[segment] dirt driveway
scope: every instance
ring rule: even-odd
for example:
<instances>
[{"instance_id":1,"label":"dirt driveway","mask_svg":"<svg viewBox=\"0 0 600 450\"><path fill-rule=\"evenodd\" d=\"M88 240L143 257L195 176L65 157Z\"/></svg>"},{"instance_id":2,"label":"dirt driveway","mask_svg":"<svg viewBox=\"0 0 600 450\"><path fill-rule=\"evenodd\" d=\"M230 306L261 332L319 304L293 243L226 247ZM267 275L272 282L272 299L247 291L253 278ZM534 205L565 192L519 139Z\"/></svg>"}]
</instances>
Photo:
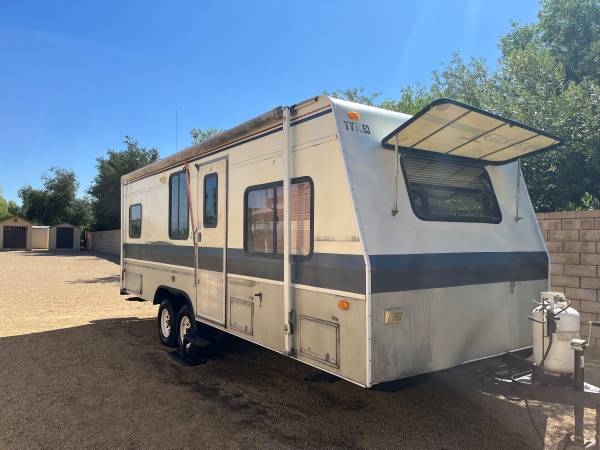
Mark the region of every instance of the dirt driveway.
<instances>
[{"instance_id":1,"label":"dirt driveway","mask_svg":"<svg viewBox=\"0 0 600 450\"><path fill-rule=\"evenodd\" d=\"M525 409L519 404L489 396L464 397L432 379L393 393L370 391L320 375L313 369L238 339L230 339L224 352L204 365L188 368L179 366L168 357L166 348L160 345L155 328L156 306L118 294L118 263L90 253L61 254L44 252L0 252L0 443L1 449L56 448L289 448L325 447L330 448L541 448L541 443L529 422ZM544 432L549 448L572 426L566 408L532 404L536 425ZM585 428L592 431L591 415Z\"/></svg>"}]
</instances>

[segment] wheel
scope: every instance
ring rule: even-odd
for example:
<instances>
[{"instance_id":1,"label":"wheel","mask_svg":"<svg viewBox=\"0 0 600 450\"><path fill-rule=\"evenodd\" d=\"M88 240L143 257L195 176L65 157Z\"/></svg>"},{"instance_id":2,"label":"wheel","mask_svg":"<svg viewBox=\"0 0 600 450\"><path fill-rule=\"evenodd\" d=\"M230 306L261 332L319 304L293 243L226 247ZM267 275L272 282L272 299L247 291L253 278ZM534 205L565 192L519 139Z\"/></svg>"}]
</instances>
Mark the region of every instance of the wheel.
<instances>
[{"instance_id":1,"label":"wheel","mask_svg":"<svg viewBox=\"0 0 600 450\"><path fill-rule=\"evenodd\" d=\"M177 315L177 328L176 326L177 334L177 342L179 346L183 353L189 353L191 349L192 345L190 342L187 342L185 348L183 342L185 335L189 329L194 329L194 318L192 313L188 305L183 305L180 309Z\"/></svg>"},{"instance_id":2,"label":"wheel","mask_svg":"<svg viewBox=\"0 0 600 450\"><path fill-rule=\"evenodd\" d=\"M177 344L177 340L175 322L176 315L175 310L171 302L167 298L161 302L158 313L157 322L159 338L163 344L169 347L175 347Z\"/></svg>"}]
</instances>

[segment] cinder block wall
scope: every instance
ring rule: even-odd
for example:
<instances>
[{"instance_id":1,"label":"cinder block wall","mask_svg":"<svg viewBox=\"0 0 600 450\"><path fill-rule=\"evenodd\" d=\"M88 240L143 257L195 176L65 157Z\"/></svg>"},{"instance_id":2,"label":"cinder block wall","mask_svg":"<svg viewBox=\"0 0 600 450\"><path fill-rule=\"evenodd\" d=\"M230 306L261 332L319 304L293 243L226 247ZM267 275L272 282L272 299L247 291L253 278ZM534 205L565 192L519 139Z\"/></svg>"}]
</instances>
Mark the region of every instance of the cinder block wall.
<instances>
[{"instance_id":1,"label":"cinder block wall","mask_svg":"<svg viewBox=\"0 0 600 450\"><path fill-rule=\"evenodd\" d=\"M550 254L550 280L551 290L564 292L567 298L571 299L574 307L581 313L582 328L581 333L587 337L588 326L584 324L591 320L599 320L600 313L600 210L583 211L539 213L537 217ZM595 327L593 331L592 347L600 348L600 328Z\"/></svg>"}]
</instances>

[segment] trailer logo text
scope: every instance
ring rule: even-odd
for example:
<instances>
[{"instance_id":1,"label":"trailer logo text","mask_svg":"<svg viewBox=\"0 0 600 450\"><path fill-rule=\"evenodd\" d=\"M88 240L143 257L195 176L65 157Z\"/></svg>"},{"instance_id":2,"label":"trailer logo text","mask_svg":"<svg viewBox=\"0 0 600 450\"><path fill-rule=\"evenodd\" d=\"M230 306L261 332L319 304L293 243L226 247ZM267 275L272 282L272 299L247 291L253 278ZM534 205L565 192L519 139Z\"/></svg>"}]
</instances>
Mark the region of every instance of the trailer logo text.
<instances>
[{"instance_id":1,"label":"trailer logo text","mask_svg":"<svg viewBox=\"0 0 600 450\"><path fill-rule=\"evenodd\" d=\"M361 134L370 134L370 128L368 124L355 121L345 120L343 121L346 131L350 131Z\"/></svg>"}]
</instances>

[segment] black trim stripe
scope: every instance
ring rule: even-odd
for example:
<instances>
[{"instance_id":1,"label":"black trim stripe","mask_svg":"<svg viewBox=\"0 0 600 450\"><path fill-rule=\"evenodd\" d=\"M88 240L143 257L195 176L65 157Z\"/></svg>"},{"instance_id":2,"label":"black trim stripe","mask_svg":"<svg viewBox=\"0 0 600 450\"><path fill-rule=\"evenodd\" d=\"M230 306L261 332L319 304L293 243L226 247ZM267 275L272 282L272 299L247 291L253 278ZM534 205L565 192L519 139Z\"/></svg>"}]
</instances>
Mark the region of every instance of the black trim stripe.
<instances>
[{"instance_id":1,"label":"black trim stripe","mask_svg":"<svg viewBox=\"0 0 600 450\"><path fill-rule=\"evenodd\" d=\"M125 243L123 246L123 254L124 258L129 258L153 262L175 265L194 268L194 246L165 244L141 244Z\"/></svg>"},{"instance_id":2,"label":"black trim stripe","mask_svg":"<svg viewBox=\"0 0 600 450\"><path fill-rule=\"evenodd\" d=\"M206 247L198 247L198 267L201 269L222 272L223 270L223 259L224 253L222 248Z\"/></svg>"},{"instance_id":3,"label":"black trim stripe","mask_svg":"<svg viewBox=\"0 0 600 450\"><path fill-rule=\"evenodd\" d=\"M371 293L377 293L425 289L515 281L539 280L548 279L548 255L544 252L485 252L481 253L447 253L425 254L387 255L371 255L369 258L371 266Z\"/></svg>"},{"instance_id":4,"label":"black trim stripe","mask_svg":"<svg viewBox=\"0 0 600 450\"><path fill-rule=\"evenodd\" d=\"M175 265L192 268L194 267L194 247L186 245L152 244L138 244L126 243L124 246L124 257L146 261ZM223 265L223 249L212 247L198 247L198 267L205 270L222 271Z\"/></svg>"},{"instance_id":5,"label":"black trim stripe","mask_svg":"<svg viewBox=\"0 0 600 450\"><path fill-rule=\"evenodd\" d=\"M292 262L292 283L307 285L322 288L365 294L365 267L363 255L354 255L319 253L314 253L310 258L297 260ZM228 254L228 273L283 281L283 257L268 257L249 254L240 249L229 249Z\"/></svg>"},{"instance_id":6,"label":"black trim stripe","mask_svg":"<svg viewBox=\"0 0 600 450\"><path fill-rule=\"evenodd\" d=\"M365 294L365 270L364 259L362 255L353 255L314 253L309 259L293 261L292 266L292 282L327 289L339 290L361 294ZM228 249L228 273L274 280L283 281L283 258L278 256L258 256L248 254L241 249ZM176 265L193 268L194 254L193 246L161 244L137 244L127 243L123 245L124 257L154 262ZM223 266L223 248L199 247L198 268L206 270L221 271Z\"/></svg>"},{"instance_id":7,"label":"black trim stripe","mask_svg":"<svg viewBox=\"0 0 600 450\"><path fill-rule=\"evenodd\" d=\"M453 253L386 255L373 255L369 257L371 268L371 293L394 292L515 281L542 280L548 279L548 255L544 252L485 252L481 253ZM309 259L293 261L292 266L292 282L315 287L365 294L365 268L363 256L325 253L314 253ZM280 281L283 281L283 262L281 257L248 255L243 249L228 249L228 273ZM123 249L125 258L130 258L176 265L193 268L193 246L158 244L135 244L125 243ZM223 266L223 248L199 247L198 265L200 269L221 271Z\"/></svg>"}]
</instances>

